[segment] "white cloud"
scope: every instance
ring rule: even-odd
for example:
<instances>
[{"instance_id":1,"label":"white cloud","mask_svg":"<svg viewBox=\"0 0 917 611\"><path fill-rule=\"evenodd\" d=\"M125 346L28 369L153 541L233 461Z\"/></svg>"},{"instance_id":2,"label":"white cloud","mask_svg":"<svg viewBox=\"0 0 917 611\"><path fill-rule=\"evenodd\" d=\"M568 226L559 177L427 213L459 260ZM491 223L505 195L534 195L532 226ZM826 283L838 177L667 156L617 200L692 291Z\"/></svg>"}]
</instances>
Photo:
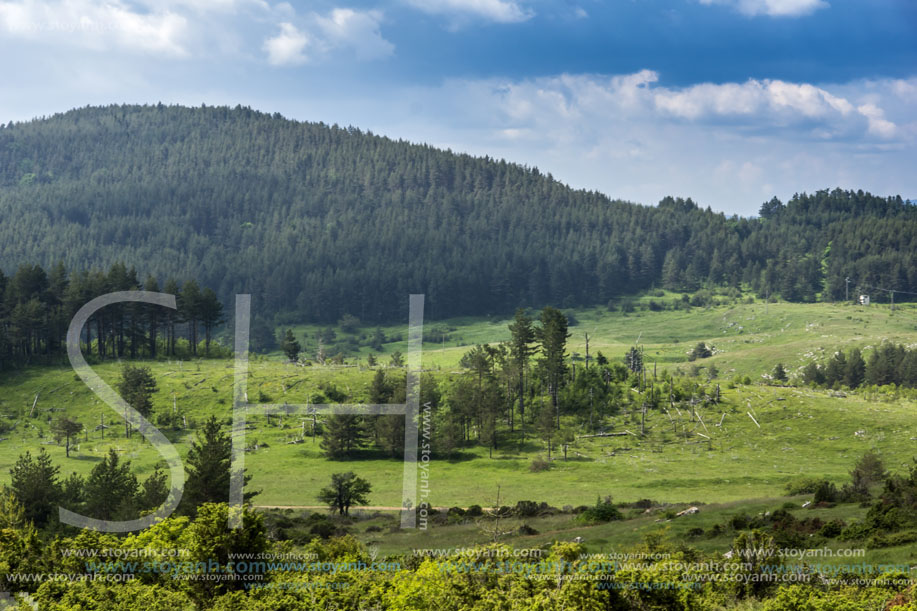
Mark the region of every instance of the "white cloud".
<instances>
[{"instance_id":1,"label":"white cloud","mask_svg":"<svg viewBox=\"0 0 917 611\"><path fill-rule=\"evenodd\" d=\"M897 127L894 123L887 120L884 115L884 111L870 102L857 107L858 112L868 119L868 131L873 134L883 138L889 139L894 137L897 131Z\"/></svg>"},{"instance_id":2,"label":"white cloud","mask_svg":"<svg viewBox=\"0 0 917 611\"><path fill-rule=\"evenodd\" d=\"M534 12L514 0L406 0L407 3L425 12L432 14L441 14L455 16L473 16L499 23L514 23L526 21L534 16Z\"/></svg>"},{"instance_id":3,"label":"white cloud","mask_svg":"<svg viewBox=\"0 0 917 611\"><path fill-rule=\"evenodd\" d=\"M911 167L917 153L917 106L900 96L910 96L912 82L888 80L827 84L795 83L777 80L751 80L744 82L671 87L660 83L660 75L650 69L630 74L614 75L569 74L522 80L499 79L448 81L440 87L398 93L387 106L396 118L368 117L367 127L376 132L430 143L441 147L533 165L578 188L597 189L613 197L652 204L667 194L689 196L716 209L751 214L774 194L784 200L796 192L838 187L914 197L917 187ZM423 112L403 112L399 108L430 109Z\"/></svg>"},{"instance_id":4,"label":"white cloud","mask_svg":"<svg viewBox=\"0 0 917 611\"><path fill-rule=\"evenodd\" d=\"M743 14L750 16L766 15L773 17L799 17L809 15L820 9L829 7L828 1L823 0L700 0L700 3L705 5L718 4L731 6Z\"/></svg>"},{"instance_id":5,"label":"white cloud","mask_svg":"<svg viewBox=\"0 0 917 611\"><path fill-rule=\"evenodd\" d=\"M280 33L266 40L263 47L267 53L269 63L276 66L298 65L327 58L337 51L350 51L359 60L372 60L392 56L395 46L381 35L380 26L383 17L380 11L358 11L351 9L337 8L324 15L313 13L297 19L297 26L287 20L280 24ZM304 53L308 47L309 54Z\"/></svg>"},{"instance_id":6,"label":"white cloud","mask_svg":"<svg viewBox=\"0 0 917 611\"><path fill-rule=\"evenodd\" d=\"M12 0L0 2L0 35L46 43L64 44L101 51L117 49L177 57L188 55L183 42L187 34L188 22L184 16L170 11L141 12L117 0L102 4L86 0Z\"/></svg>"},{"instance_id":7,"label":"white cloud","mask_svg":"<svg viewBox=\"0 0 917 611\"><path fill-rule=\"evenodd\" d=\"M277 66L304 64L308 59L304 52L309 43L309 38L290 23L280 23L280 31L277 35L266 40L264 44L264 49L268 55L269 64Z\"/></svg>"},{"instance_id":8,"label":"white cloud","mask_svg":"<svg viewBox=\"0 0 917 611\"><path fill-rule=\"evenodd\" d=\"M327 17L321 16L316 16L317 23L328 45L333 48L352 48L358 59L367 60L390 56L394 50L394 45L382 37L380 30L381 13L377 11L358 12L351 9L334 9Z\"/></svg>"},{"instance_id":9,"label":"white cloud","mask_svg":"<svg viewBox=\"0 0 917 611\"><path fill-rule=\"evenodd\" d=\"M815 119L838 114L844 116L853 111L853 105L845 99L833 95L823 89L805 83L799 84L776 80L750 80L744 83L702 84L679 90L660 89L655 95L655 106L673 115L689 119L696 119L707 116L752 116L766 114L776 116Z\"/></svg>"}]
</instances>

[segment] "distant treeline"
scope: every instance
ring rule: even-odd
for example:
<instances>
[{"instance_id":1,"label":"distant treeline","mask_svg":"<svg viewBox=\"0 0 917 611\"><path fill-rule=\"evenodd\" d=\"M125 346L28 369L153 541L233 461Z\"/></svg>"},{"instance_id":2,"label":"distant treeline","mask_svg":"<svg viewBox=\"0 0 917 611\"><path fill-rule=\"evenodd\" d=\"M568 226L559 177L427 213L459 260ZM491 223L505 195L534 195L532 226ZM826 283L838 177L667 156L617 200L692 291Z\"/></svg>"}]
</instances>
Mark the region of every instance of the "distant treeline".
<instances>
[{"instance_id":1,"label":"distant treeline","mask_svg":"<svg viewBox=\"0 0 917 611\"><path fill-rule=\"evenodd\" d=\"M893 384L910 388L917 388L917 350L888 342L884 342L870 354L868 360L864 358L859 348L853 348L846 353L838 351L824 363L812 362L805 366L802 372L803 382L817 386L858 388L864 385L884 386Z\"/></svg>"},{"instance_id":2,"label":"distant treeline","mask_svg":"<svg viewBox=\"0 0 917 611\"><path fill-rule=\"evenodd\" d=\"M898 197L877 197L861 191L822 191L764 203L757 218L726 217L687 199L666 197L655 208L612 200L596 192L571 189L538 169L391 140L352 128L297 122L239 107L188 108L158 105L86 108L29 122L0 126L0 265L9 275L22 261L108 267L119 261L146 268L159 277L194 278L227 302L235 293L252 293L257 316L288 313L282 321L303 320L330 323L349 313L368 323L404 321L409 293L425 293L427 319L511 312L517 307L597 305L655 287L690 292L709 286L748 286L759 294L791 301L839 300L863 287L876 301L890 298L866 286L917 293L917 208Z\"/></svg>"},{"instance_id":3,"label":"distant treeline","mask_svg":"<svg viewBox=\"0 0 917 611\"><path fill-rule=\"evenodd\" d=\"M106 271L69 271L60 262L47 271L39 265L23 265L9 278L0 270L0 369L36 363L58 361L66 352L66 336L70 322L77 310L96 297L115 291L142 290L172 294L177 296L177 310L143 303L112 304L97 311L87 322L81 333L82 350L100 360L109 358L196 355L202 341L204 355L210 355L213 330L224 321L223 306L211 288L201 288L194 279L181 283L169 278L162 287L155 277L149 276L141 283L135 269L118 262Z\"/></svg>"}]
</instances>

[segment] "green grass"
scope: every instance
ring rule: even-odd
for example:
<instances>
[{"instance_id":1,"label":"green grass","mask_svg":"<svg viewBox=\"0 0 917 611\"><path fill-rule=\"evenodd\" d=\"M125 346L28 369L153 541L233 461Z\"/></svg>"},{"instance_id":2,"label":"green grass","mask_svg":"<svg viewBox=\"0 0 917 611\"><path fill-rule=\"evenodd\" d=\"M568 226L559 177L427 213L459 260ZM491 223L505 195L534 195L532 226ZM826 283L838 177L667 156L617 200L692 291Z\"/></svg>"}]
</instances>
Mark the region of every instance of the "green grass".
<instances>
[{"instance_id":1,"label":"green grass","mask_svg":"<svg viewBox=\"0 0 917 611\"><path fill-rule=\"evenodd\" d=\"M668 415L653 412L647 417L648 437L642 440L632 436L577 440L568 453L569 461L555 461L550 471L533 474L528 468L534 458L546 455L542 443L530 434L524 444L518 434L504 441L491 460L483 448L467 448L459 461L435 459L430 468L430 501L437 506L492 504L499 490L505 505L521 500L545 501L558 506L594 503L596 496L610 494L619 502L647 498L669 502L715 501L720 503L781 495L787 482L806 476L845 480L854 461L867 449L879 450L890 469L901 470L913 457L917 425L914 399L849 393L845 399L805 388L777 388L755 384L728 389L726 382L739 374L757 381L780 360L792 374L814 357L848 345L871 346L885 339L913 344L917 335L917 311L909 305L891 314L888 308L781 303L737 305L687 311L610 313L602 309L577 310L568 352L584 354L584 332L591 334L590 350L618 360L639 336L649 367L687 370L686 353L700 340L716 346L717 355L697 365L717 364L725 402L701 412L706 429L682 415L671 414L689 431L704 432L710 441L690 432L688 439L674 433ZM8 430L0 434L0 480L8 482L8 469L22 452L45 446L63 472L86 473L113 446L131 461L140 476L152 471L160 457L138 433L126 440L116 414L101 403L67 366L34 368L4 374L0 384L0 420ZM246 440L259 442L259 449L246 454L246 465L253 477L251 486L262 491L255 503L266 505L314 505L316 493L336 471L353 470L373 483L372 505L400 506L402 473L401 461L370 453L368 459L331 462L320 456L317 442L289 445L302 432L302 416L267 419L257 414ZM188 428L164 431L185 455L196 424L213 413L228 422L231 417L232 361L202 360L191 362L150 362L160 388L154 399L155 414L176 409L188 417ZM373 371L362 366L297 366L273 357L252 359L249 397L255 402L261 393L274 402L305 403L330 382L357 401L365 401ZM443 383L458 369L458 360L471 343L506 340L508 318L446 321L461 345L424 345L424 367ZM51 438L49 421L63 412L93 427L103 418L114 425L104 437L92 430L66 460L63 448ZM606 425L616 430L639 430L636 413L607 419ZM95 368L111 384L118 378L119 365L107 362ZM406 350L404 342L387 345L385 351ZM36 394L40 397L31 418L29 414ZM752 411L760 428L745 414Z\"/></svg>"}]
</instances>

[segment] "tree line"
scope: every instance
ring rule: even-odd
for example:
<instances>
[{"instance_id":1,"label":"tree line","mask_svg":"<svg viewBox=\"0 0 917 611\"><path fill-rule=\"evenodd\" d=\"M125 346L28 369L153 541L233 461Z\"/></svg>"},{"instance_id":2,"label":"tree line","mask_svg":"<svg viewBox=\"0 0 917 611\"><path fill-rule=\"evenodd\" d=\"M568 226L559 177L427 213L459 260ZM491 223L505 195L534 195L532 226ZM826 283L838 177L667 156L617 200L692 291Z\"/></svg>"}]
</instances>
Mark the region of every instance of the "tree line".
<instances>
[{"instance_id":1,"label":"tree line","mask_svg":"<svg viewBox=\"0 0 917 611\"><path fill-rule=\"evenodd\" d=\"M213 289L203 288L193 279L180 283L170 278L162 284L151 274L141 283L136 269L116 262L106 272L99 270L68 270L61 262L46 270L37 264L23 264L9 277L0 270L0 369L37 363L58 362L66 352L66 336L71 319L81 307L96 297L116 291L142 290L176 295L178 310L142 303L122 303L109 305L97 311L86 323L81 334L81 348L85 354L98 360L128 358L148 358L185 356L210 355L215 331L225 320L223 306Z\"/></svg>"},{"instance_id":2,"label":"tree line","mask_svg":"<svg viewBox=\"0 0 917 611\"><path fill-rule=\"evenodd\" d=\"M845 387L855 389L865 385L878 386L894 385L909 388L917 388L917 349L890 342L883 342L871 352L868 359L864 358L860 349L855 347L846 352L838 351L824 362L812 361L803 368L801 376L804 383L831 388Z\"/></svg>"},{"instance_id":3,"label":"tree line","mask_svg":"<svg viewBox=\"0 0 917 611\"><path fill-rule=\"evenodd\" d=\"M11 274L21 262L84 264L107 268L118 261L145 268L158 277L194 278L224 301L239 292L252 293L258 316L285 315L273 325L306 320L332 323L348 313L370 323L405 320L408 293L425 293L428 319L507 312L519 307L597 305L655 287L691 292L706 286L750 287L759 294L794 301L843 300L847 288L874 286L917 294L917 266L909 254L917 250L917 208L899 197L879 197L862 191L826 190L763 203L758 218L742 218L706 210L689 198L666 197L655 206L643 206L568 187L542 171L486 157L473 157L381 137L357 129L294 121L240 107L185 107L155 105L86 108L0 128L0 268Z\"/></svg>"}]
</instances>

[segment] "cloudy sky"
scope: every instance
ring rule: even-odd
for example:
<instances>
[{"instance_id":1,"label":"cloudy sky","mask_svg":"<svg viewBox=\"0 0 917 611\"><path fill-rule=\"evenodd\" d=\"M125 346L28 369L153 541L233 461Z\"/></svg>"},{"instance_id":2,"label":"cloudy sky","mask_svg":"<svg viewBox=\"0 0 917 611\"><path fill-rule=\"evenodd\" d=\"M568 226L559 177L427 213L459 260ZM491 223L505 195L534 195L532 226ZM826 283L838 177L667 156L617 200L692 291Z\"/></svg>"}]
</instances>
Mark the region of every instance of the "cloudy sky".
<instances>
[{"instance_id":1,"label":"cloudy sky","mask_svg":"<svg viewBox=\"0 0 917 611\"><path fill-rule=\"evenodd\" d=\"M911 0L411 0L284 2L257 0L0 0L0 121L19 121L87 105L118 103L240 104L298 119L352 125L384 135L534 165L573 186L601 191L613 197L652 205L665 195L683 195L727 213L754 214L765 199L838 186L917 199L917 5Z\"/></svg>"}]
</instances>

